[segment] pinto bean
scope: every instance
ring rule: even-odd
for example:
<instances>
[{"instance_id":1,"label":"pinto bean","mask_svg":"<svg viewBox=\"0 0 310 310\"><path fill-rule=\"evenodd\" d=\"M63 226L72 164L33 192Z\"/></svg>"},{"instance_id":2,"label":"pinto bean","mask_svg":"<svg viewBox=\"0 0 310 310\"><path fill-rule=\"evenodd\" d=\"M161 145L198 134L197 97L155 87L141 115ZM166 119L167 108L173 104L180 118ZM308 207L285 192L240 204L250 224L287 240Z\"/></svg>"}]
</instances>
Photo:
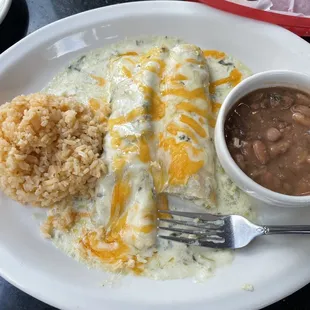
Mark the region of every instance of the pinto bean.
<instances>
[{"instance_id":1,"label":"pinto bean","mask_svg":"<svg viewBox=\"0 0 310 310\"><path fill-rule=\"evenodd\" d=\"M262 177L261 179L264 185L268 188L275 191L281 188L281 183L280 179L272 174L271 172L267 171Z\"/></svg>"},{"instance_id":2,"label":"pinto bean","mask_svg":"<svg viewBox=\"0 0 310 310\"><path fill-rule=\"evenodd\" d=\"M310 117L306 117L306 116L300 113L294 113L292 116L293 121L294 121L299 124L303 126L310 127Z\"/></svg>"},{"instance_id":3,"label":"pinto bean","mask_svg":"<svg viewBox=\"0 0 310 310\"><path fill-rule=\"evenodd\" d=\"M270 146L269 151L272 158L273 158L281 154L284 154L289 148L291 144L289 141L280 141L280 142L273 144Z\"/></svg>"},{"instance_id":4,"label":"pinto bean","mask_svg":"<svg viewBox=\"0 0 310 310\"><path fill-rule=\"evenodd\" d=\"M293 128L291 127L293 126L289 125L284 128L279 129L280 132L283 133L288 132Z\"/></svg>"},{"instance_id":5,"label":"pinto bean","mask_svg":"<svg viewBox=\"0 0 310 310\"><path fill-rule=\"evenodd\" d=\"M278 121L278 127L279 129L283 129L287 127L288 125L288 123L284 121Z\"/></svg>"},{"instance_id":6,"label":"pinto bean","mask_svg":"<svg viewBox=\"0 0 310 310\"><path fill-rule=\"evenodd\" d=\"M310 106L310 100L309 96L306 95L302 93L297 93L296 95L296 99L299 103L299 104L307 106Z\"/></svg>"},{"instance_id":7,"label":"pinto bean","mask_svg":"<svg viewBox=\"0 0 310 310\"><path fill-rule=\"evenodd\" d=\"M309 107L302 105L293 105L291 109L293 113L300 113L304 115L305 116L310 117L310 107Z\"/></svg>"},{"instance_id":8,"label":"pinto bean","mask_svg":"<svg viewBox=\"0 0 310 310\"><path fill-rule=\"evenodd\" d=\"M307 161L308 153L307 149L304 148L300 146L299 145L296 149L295 147L295 157L296 157L295 161L296 165L302 165ZM298 140L298 137L297 138Z\"/></svg>"},{"instance_id":9,"label":"pinto bean","mask_svg":"<svg viewBox=\"0 0 310 310\"><path fill-rule=\"evenodd\" d=\"M303 178L297 183L296 190L296 194L299 195L309 195L310 193L310 185L309 180Z\"/></svg>"},{"instance_id":10,"label":"pinto bean","mask_svg":"<svg viewBox=\"0 0 310 310\"><path fill-rule=\"evenodd\" d=\"M262 93L253 93L255 94L251 94L250 100L254 102L261 102L263 100L264 96L264 94Z\"/></svg>"},{"instance_id":11,"label":"pinto bean","mask_svg":"<svg viewBox=\"0 0 310 310\"><path fill-rule=\"evenodd\" d=\"M265 164L268 162L269 157L266 146L265 145L262 141L258 140L255 140L253 144L253 149L256 157L259 161L260 163L264 165Z\"/></svg>"},{"instance_id":12,"label":"pinto bean","mask_svg":"<svg viewBox=\"0 0 310 310\"><path fill-rule=\"evenodd\" d=\"M266 173L267 169L266 170L266 166L260 166L260 167L254 170L250 173L250 176L255 179L256 178L261 176Z\"/></svg>"},{"instance_id":13,"label":"pinto bean","mask_svg":"<svg viewBox=\"0 0 310 310\"><path fill-rule=\"evenodd\" d=\"M244 156L248 157L252 155L250 154L253 154L253 151L252 144L248 142L244 142L243 140L241 148L241 152Z\"/></svg>"},{"instance_id":14,"label":"pinto bean","mask_svg":"<svg viewBox=\"0 0 310 310\"><path fill-rule=\"evenodd\" d=\"M262 180L265 185L266 183L266 186L270 188L271 185L272 187L273 183L273 175L268 171L266 172L264 172L266 173L262 175Z\"/></svg>"},{"instance_id":15,"label":"pinto bean","mask_svg":"<svg viewBox=\"0 0 310 310\"><path fill-rule=\"evenodd\" d=\"M281 132L276 128L272 127L268 129L266 135L268 140L272 142L274 142L280 139L281 137Z\"/></svg>"},{"instance_id":16,"label":"pinto bean","mask_svg":"<svg viewBox=\"0 0 310 310\"><path fill-rule=\"evenodd\" d=\"M275 108L279 106L280 106L282 98L282 96L277 93L271 93L269 96L269 100L271 108Z\"/></svg>"},{"instance_id":17,"label":"pinto bean","mask_svg":"<svg viewBox=\"0 0 310 310\"><path fill-rule=\"evenodd\" d=\"M239 167L243 170L245 169L245 165L244 156L241 154L236 154L234 157L235 162L237 163Z\"/></svg>"},{"instance_id":18,"label":"pinto bean","mask_svg":"<svg viewBox=\"0 0 310 310\"><path fill-rule=\"evenodd\" d=\"M310 195L310 94L303 93L299 90L285 87L270 87L272 88L259 89L245 96L239 100L231 111L224 127L227 145L236 163L249 177L263 186L279 193L291 195Z\"/></svg>"},{"instance_id":19,"label":"pinto bean","mask_svg":"<svg viewBox=\"0 0 310 310\"><path fill-rule=\"evenodd\" d=\"M267 99L265 99L260 102L260 106L262 109L266 109L267 108L269 104L269 100Z\"/></svg>"},{"instance_id":20,"label":"pinto bean","mask_svg":"<svg viewBox=\"0 0 310 310\"><path fill-rule=\"evenodd\" d=\"M284 183L283 186L284 194L291 194L293 189L291 185L287 183Z\"/></svg>"},{"instance_id":21,"label":"pinto bean","mask_svg":"<svg viewBox=\"0 0 310 310\"><path fill-rule=\"evenodd\" d=\"M254 110L259 110L260 108L260 104L258 103L254 103L250 105L251 109Z\"/></svg>"},{"instance_id":22,"label":"pinto bean","mask_svg":"<svg viewBox=\"0 0 310 310\"><path fill-rule=\"evenodd\" d=\"M293 106L294 101L295 100L291 97L287 95L283 96L281 103L281 110L285 110L291 108L292 104Z\"/></svg>"}]
</instances>

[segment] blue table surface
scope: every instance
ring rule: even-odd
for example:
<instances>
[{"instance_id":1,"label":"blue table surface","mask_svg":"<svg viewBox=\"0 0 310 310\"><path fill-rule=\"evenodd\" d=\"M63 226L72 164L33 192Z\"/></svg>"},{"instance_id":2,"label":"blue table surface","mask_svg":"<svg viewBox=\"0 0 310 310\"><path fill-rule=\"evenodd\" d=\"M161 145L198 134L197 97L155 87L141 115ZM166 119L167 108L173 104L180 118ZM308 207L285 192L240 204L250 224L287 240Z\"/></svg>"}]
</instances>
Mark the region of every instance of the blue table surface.
<instances>
[{"instance_id":1,"label":"blue table surface","mask_svg":"<svg viewBox=\"0 0 310 310\"><path fill-rule=\"evenodd\" d=\"M0 26L0 53L28 34L45 25L62 18L87 10L118 3L131 2L127 0L14 0L6 18ZM50 306L32 297L16 288L0 277L0 310L56 310L56 308ZM265 310L310 310L310 300L308 297L310 294L310 284L288 297L264 309Z\"/></svg>"}]
</instances>

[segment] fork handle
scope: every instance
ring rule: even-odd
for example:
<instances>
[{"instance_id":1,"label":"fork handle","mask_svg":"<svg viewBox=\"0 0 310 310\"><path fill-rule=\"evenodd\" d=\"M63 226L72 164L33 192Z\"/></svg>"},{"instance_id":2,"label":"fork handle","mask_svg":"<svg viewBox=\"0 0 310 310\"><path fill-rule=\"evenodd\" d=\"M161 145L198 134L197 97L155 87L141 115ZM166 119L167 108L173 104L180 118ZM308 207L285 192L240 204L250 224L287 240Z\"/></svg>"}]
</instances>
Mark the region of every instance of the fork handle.
<instances>
[{"instance_id":1,"label":"fork handle","mask_svg":"<svg viewBox=\"0 0 310 310\"><path fill-rule=\"evenodd\" d=\"M262 226L264 235L279 234L310 234L310 225L280 225L278 226L273 225L269 226Z\"/></svg>"}]
</instances>

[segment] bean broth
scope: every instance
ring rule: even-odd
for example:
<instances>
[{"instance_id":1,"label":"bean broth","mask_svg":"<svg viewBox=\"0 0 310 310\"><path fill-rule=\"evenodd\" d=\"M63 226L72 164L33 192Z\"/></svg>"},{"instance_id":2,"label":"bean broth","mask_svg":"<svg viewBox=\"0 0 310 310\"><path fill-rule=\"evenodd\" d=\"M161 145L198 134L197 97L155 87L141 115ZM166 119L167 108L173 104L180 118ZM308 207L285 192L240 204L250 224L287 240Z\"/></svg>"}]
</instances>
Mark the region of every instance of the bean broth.
<instances>
[{"instance_id":1,"label":"bean broth","mask_svg":"<svg viewBox=\"0 0 310 310\"><path fill-rule=\"evenodd\" d=\"M227 116L224 129L227 146L236 163L248 176L261 185L271 190L284 194L297 196L310 195L310 95L298 90L284 87L275 87L257 90L245 96L236 103Z\"/></svg>"}]
</instances>

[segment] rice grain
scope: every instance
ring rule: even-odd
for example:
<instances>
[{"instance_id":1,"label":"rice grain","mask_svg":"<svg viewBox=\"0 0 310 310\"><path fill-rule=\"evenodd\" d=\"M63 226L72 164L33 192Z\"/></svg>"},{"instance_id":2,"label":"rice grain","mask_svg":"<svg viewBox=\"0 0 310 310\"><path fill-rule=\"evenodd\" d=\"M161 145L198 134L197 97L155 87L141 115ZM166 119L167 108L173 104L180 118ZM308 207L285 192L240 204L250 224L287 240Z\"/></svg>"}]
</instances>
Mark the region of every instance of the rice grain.
<instances>
[{"instance_id":1,"label":"rice grain","mask_svg":"<svg viewBox=\"0 0 310 310\"><path fill-rule=\"evenodd\" d=\"M70 98L37 93L26 96L19 96L0 107L0 188L10 197L24 204L30 204L42 207L49 207L71 195L90 197L93 193L97 179L106 172L106 166L100 158L103 146L103 137L105 130L105 126L90 108L79 103Z\"/></svg>"}]
</instances>

